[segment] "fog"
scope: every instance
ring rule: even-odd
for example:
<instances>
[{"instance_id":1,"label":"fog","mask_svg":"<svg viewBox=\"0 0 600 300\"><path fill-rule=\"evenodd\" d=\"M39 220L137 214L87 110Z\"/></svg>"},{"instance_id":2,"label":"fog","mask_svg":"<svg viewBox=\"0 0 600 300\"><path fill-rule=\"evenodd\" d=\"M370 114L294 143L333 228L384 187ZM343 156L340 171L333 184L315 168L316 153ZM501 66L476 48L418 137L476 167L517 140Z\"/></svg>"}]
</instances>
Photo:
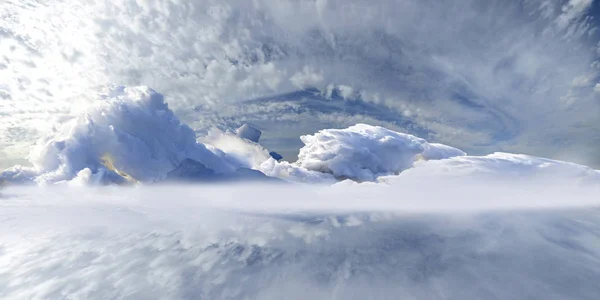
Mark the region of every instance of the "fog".
<instances>
[{"instance_id":1,"label":"fog","mask_svg":"<svg viewBox=\"0 0 600 300\"><path fill-rule=\"evenodd\" d=\"M600 278L600 231L598 185L549 182L502 183L498 181L445 181L432 179L426 182L411 181L374 184L340 183L331 187L286 185L150 186L90 188L39 187L13 187L2 190L0 205L0 297L14 299L37 298L135 299L146 298L193 299L383 299L413 298L426 299L521 299L525 298L564 299L595 299L600 291L597 283Z\"/></svg>"}]
</instances>

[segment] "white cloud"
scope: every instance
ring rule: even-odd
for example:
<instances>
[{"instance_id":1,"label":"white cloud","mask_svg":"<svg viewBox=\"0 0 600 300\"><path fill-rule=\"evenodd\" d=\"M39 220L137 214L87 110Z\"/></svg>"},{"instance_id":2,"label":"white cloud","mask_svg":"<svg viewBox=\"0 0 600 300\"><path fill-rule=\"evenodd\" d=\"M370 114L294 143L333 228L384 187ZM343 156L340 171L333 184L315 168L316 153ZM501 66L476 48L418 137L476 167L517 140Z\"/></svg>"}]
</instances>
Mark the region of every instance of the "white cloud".
<instances>
[{"instance_id":1,"label":"white cloud","mask_svg":"<svg viewBox=\"0 0 600 300\"><path fill-rule=\"evenodd\" d=\"M575 20L582 17L583 13L591 7L593 0L570 0L562 6L562 12L557 19L557 23L560 28L564 28L570 25Z\"/></svg>"},{"instance_id":2,"label":"white cloud","mask_svg":"<svg viewBox=\"0 0 600 300\"><path fill-rule=\"evenodd\" d=\"M594 117L586 112L595 111L597 104L589 90L577 93L576 109L565 111L562 100L574 79L589 73L589 66L596 56L596 41L584 34L593 31L593 23L586 17L591 1L550 2L546 1L488 1L485 6L476 1L428 4L422 1L385 1L374 4L370 1L229 1L225 3L186 0L64 1L56 2L27 0L2 2L1 9L0 77L6 78L0 89L9 101L0 103L0 133L17 126L27 133L17 136L0 134L0 143L11 145L10 159L23 157L22 144L30 145L57 121L63 122L85 109L94 99L93 94L106 84L151 86L164 94L169 104L186 123L205 129L208 122L190 109L197 108L214 115L210 121L225 122L217 114L241 101L291 92L301 87L314 87L326 92L329 85L340 86L341 96L377 105L382 110L391 110L415 123L438 141L482 152L499 147L514 147L552 155L548 142L552 136L570 137L574 148L598 129ZM242 111L230 118L249 118ZM531 136L541 136L539 140L524 141Z\"/></svg>"}]
</instances>

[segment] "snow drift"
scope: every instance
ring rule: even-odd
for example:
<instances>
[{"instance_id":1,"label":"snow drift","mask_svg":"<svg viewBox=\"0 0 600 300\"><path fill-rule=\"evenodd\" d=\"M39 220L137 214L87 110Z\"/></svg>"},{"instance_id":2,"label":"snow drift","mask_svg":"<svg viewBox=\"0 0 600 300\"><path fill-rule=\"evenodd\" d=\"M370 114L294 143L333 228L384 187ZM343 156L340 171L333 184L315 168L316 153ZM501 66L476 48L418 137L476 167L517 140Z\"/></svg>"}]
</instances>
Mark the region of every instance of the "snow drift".
<instances>
[{"instance_id":1,"label":"snow drift","mask_svg":"<svg viewBox=\"0 0 600 300\"><path fill-rule=\"evenodd\" d=\"M300 137L305 146L300 149L298 161L291 163L274 159L271 152L259 143L260 131L247 125L235 131L210 130L206 135L197 138L195 132L176 117L165 102L162 95L147 87L118 87L98 96L97 101L80 116L55 128L54 132L34 146L29 157L33 168L16 166L1 173L0 180L15 183L36 183L40 184L66 182L74 184L96 184L161 181L168 177L174 181L179 174L189 180L212 182L276 177L292 182L331 184L346 179L357 181L390 181L387 177L400 174L400 178L447 175L453 178L485 176L491 174L493 178L559 178L570 180L600 181L599 172L581 165L524 155L498 153L485 156L467 156L462 150L442 144L430 143L423 139L377 126L359 124L343 129L328 129Z\"/></svg>"},{"instance_id":2,"label":"snow drift","mask_svg":"<svg viewBox=\"0 0 600 300\"><path fill-rule=\"evenodd\" d=\"M518 182L523 180L527 182L538 181L552 182L565 184L572 183L589 183L600 184L600 171L584 166L573 163L526 155L497 152L486 156L464 156L443 160L418 162L414 167L401 174L396 178L426 178L430 177L441 178L445 180L451 180L465 178L472 180L497 181L508 181Z\"/></svg>"},{"instance_id":3,"label":"snow drift","mask_svg":"<svg viewBox=\"0 0 600 300\"><path fill-rule=\"evenodd\" d=\"M313 135L302 136L301 140L305 145L300 151L297 164L304 168L332 174L337 177L342 177L364 181L371 181L382 175L398 173L413 166L414 162L419 159L442 159L457 156L466 155L463 151L446 145L429 143L425 140L408 134L403 134L377 126L372 126L364 124L358 124L345 129L329 129L320 131Z\"/></svg>"},{"instance_id":4,"label":"snow drift","mask_svg":"<svg viewBox=\"0 0 600 300\"><path fill-rule=\"evenodd\" d=\"M241 166L238 161L217 150L196 142L195 132L186 125L182 124L165 103L162 95L146 87L136 87L130 88L118 87L101 96L84 114L73 120L64 124L32 149L29 158L34 168L15 168L6 172L3 176L25 181L29 178L39 183L52 183L72 180L77 177L85 182L113 182L128 177L137 181L148 182L162 179L170 171L177 167L182 160L188 158L198 161L217 173L229 173Z\"/></svg>"},{"instance_id":5,"label":"snow drift","mask_svg":"<svg viewBox=\"0 0 600 300\"><path fill-rule=\"evenodd\" d=\"M437 159L464 154L461 150L446 146L428 143L423 139L381 128L362 124L341 130L324 130L312 136L300 137L306 145L300 151L300 158L297 163L279 162L272 158L270 152L259 144L260 131L247 125L242 126L235 132L224 132L214 129L197 141L194 131L186 125L181 123L165 103L162 95L147 87L117 87L98 97L97 101L80 116L62 125L32 149L29 158L34 167L28 168L17 166L2 173L2 179L14 182L26 183L32 181L42 184L70 181L83 184L94 183L152 182L162 180L173 170L179 170L170 174L188 173L193 169L203 174L188 174L186 178L206 178L212 174L242 174L241 169L254 169L273 177L278 177L295 182L334 182L333 176L362 180L375 180L377 176L399 172L411 166L418 156L427 159ZM180 166L186 160L191 163L187 166Z\"/></svg>"},{"instance_id":6,"label":"snow drift","mask_svg":"<svg viewBox=\"0 0 600 300\"><path fill-rule=\"evenodd\" d=\"M356 184L339 188L319 188L290 185L266 188L262 186L193 187L141 186L134 188L8 188L0 202L0 298L7 299L388 299L598 299L600 278L600 225L597 206L597 190L581 188L546 194L547 186L529 185L523 192L515 193L513 185L503 185L486 193L464 194L473 186L463 186L461 194L442 180L404 186L394 191L385 185ZM504 203L504 212L493 209L497 203Z\"/></svg>"}]
</instances>

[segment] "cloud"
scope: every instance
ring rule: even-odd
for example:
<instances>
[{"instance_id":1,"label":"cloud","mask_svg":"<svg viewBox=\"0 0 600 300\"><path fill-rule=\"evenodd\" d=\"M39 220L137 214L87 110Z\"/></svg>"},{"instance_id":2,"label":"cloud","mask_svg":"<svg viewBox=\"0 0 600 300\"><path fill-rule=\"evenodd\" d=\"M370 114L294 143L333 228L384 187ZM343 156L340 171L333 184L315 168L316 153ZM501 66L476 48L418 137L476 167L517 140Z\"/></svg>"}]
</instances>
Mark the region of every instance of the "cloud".
<instances>
[{"instance_id":1,"label":"cloud","mask_svg":"<svg viewBox=\"0 0 600 300\"><path fill-rule=\"evenodd\" d=\"M400 128L408 122L414 125L405 130L434 141L452 145L476 153L507 150L557 157L562 150L582 152L574 158L592 162L598 128L594 118L599 106L593 87L572 88L573 80L590 74L596 55L595 21L589 17L592 1L553 1L529 0L446 3L426 1L384 1L374 4L370 1L229 1L225 3L185 0L129 0L120 2L72 1L51 2L30 0L2 2L0 76L7 79L0 88L10 104L0 104L0 130L17 125L29 134L14 136L0 135L1 143L11 145L30 145L57 122L65 122L94 102L94 92L109 84L132 86L147 85L161 92L179 117L200 132L214 125L240 125L257 116L241 111L222 116L223 111L246 102L296 91L300 88L315 88L326 96L331 86L337 86L344 102L334 111L339 116L356 101L396 115ZM304 114L297 130L306 133L325 128L347 126L339 124L311 125L312 121L330 113L314 107L314 114ZM567 141L567 148L553 144L553 136ZM10 156L16 158L24 156L23 150L11 150ZM371 115L373 122L394 122ZM599 79L593 74L587 79L593 84ZM274 109L271 113L274 118L281 112ZM287 135L280 140L299 137Z\"/></svg>"}]
</instances>

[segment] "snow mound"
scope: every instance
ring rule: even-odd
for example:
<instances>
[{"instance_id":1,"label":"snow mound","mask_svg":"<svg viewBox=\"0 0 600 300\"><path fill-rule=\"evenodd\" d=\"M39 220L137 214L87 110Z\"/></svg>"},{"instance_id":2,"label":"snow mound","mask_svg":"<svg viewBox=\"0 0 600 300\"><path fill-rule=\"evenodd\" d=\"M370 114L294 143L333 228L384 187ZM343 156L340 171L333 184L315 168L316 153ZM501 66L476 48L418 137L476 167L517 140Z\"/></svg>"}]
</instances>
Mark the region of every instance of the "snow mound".
<instances>
[{"instance_id":1,"label":"snow mound","mask_svg":"<svg viewBox=\"0 0 600 300\"><path fill-rule=\"evenodd\" d=\"M109 178L124 178L131 181L150 182L163 179L168 172L176 168L183 159L189 158L199 162L217 173L226 173L235 171L239 166L236 161L217 149L209 149L201 143L197 143L194 131L186 125L182 124L165 103L162 95L147 87L137 87L131 88L117 87L104 95L81 116L65 124L33 148L29 157L34 169L14 168L2 174L2 178L10 173L14 179L29 178L38 183L53 183L75 179L82 181L115 181Z\"/></svg>"},{"instance_id":2,"label":"snow mound","mask_svg":"<svg viewBox=\"0 0 600 300\"><path fill-rule=\"evenodd\" d=\"M396 178L434 178L458 179L481 180L487 180L492 179L497 181L526 179L531 180L542 180L546 182L579 182L600 183L600 171L581 165L573 163L521 154L497 152L486 156L468 156L454 157L449 159L418 162L414 168L407 170Z\"/></svg>"},{"instance_id":3,"label":"snow mound","mask_svg":"<svg viewBox=\"0 0 600 300\"><path fill-rule=\"evenodd\" d=\"M530 178L581 180L600 182L600 172L581 165L520 154L496 153L485 156L467 156L462 150L442 144L429 143L424 139L390 130L382 127L360 124L344 129L327 129L301 137L304 147L300 149L299 158L296 162L277 161L273 154L256 142L260 136L260 131L248 125L241 126L236 132L215 130L198 139L191 128L181 123L165 102L162 95L147 87L118 87L101 96L83 115L64 124L32 149L29 158L34 168L17 166L0 173L0 184L12 183L23 184L32 183L43 184L67 182L72 185L150 182L165 180L206 181L274 180L265 176L279 178L291 182L332 184L344 179L359 181L377 181L401 180L408 182L434 178L486 178L496 180Z\"/></svg>"},{"instance_id":4,"label":"snow mound","mask_svg":"<svg viewBox=\"0 0 600 300\"><path fill-rule=\"evenodd\" d=\"M330 174L313 170L309 170L294 163L290 163L286 161L279 162L273 158L270 158L259 166L259 170L268 176L282 179L289 182L299 183L322 184L332 184L336 182L336 179Z\"/></svg>"},{"instance_id":5,"label":"snow mound","mask_svg":"<svg viewBox=\"0 0 600 300\"><path fill-rule=\"evenodd\" d=\"M252 125L244 124L236 130L237 137L238 136L242 138L253 142L258 143L259 140L262 133L261 131L256 128L251 126Z\"/></svg>"},{"instance_id":6,"label":"snow mound","mask_svg":"<svg viewBox=\"0 0 600 300\"><path fill-rule=\"evenodd\" d=\"M398 193L383 184L355 184L349 188L307 188L289 185L272 186L242 185L236 187L144 186L135 189L9 188L0 202L0 226L2 249L0 257L0 299L280 299L293 300L316 299L542 299L546 300L581 299L597 300L600 290L600 221L596 207L600 201L597 191L581 188L547 193L545 186L531 185L523 192L515 195L513 185L505 185L491 193L465 194L470 188L449 191L447 181L436 181L423 188L417 185L409 185Z\"/></svg>"},{"instance_id":7,"label":"snow mound","mask_svg":"<svg viewBox=\"0 0 600 300\"><path fill-rule=\"evenodd\" d=\"M167 174L166 180L170 182L206 183L240 182L242 181L247 182L264 182L275 183L280 182L278 179L269 177L259 171L246 168L240 168L233 172L224 174L220 174L208 168L201 163L188 158L189 159L184 159L178 167Z\"/></svg>"},{"instance_id":8,"label":"snow mound","mask_svg":"<svg viewBox=\"0 0 600 300\"><path fill-rule=\"evenodd\" d=\"M307 135L300 137L305 146L300 151L297 165L310 170L332 174L336 177L347 178L362 181L371 181L382 175L398 173L413 166L415 161L421 159L440 159L465 155L464 151L448 146L439 144L429 143L425 140L408 134L399 133L382 127L363 124L358 124L345 129L330 129L322 130L313 135Z\"/></svg>"},{"instance_id":9,"label":"snow mound","mask_svg":"<svg viewBox=\"0 0 600 300\"><path fill-rule=\"evenodd\" d=\"M242 137L229 131L225 132L215 129L208 132L206 136L200 138L199 141L208 146L216 148L224 153L237 164L245 168L255 169L271 157L268 150L259 144L248 139Z\"/></svg>"}]
</instances>

